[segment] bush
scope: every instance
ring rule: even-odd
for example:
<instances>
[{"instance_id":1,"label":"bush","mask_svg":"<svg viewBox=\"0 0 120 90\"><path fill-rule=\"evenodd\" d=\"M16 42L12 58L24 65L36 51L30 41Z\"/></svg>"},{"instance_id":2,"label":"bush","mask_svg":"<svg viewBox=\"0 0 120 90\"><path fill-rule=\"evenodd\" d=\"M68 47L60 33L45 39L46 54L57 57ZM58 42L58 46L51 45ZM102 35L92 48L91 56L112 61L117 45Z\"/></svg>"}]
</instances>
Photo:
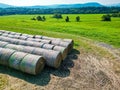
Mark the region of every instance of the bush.
<instances>
[{"instance_id":1,"label":"bush","mask_svg":"<svg viewBox=\"0 0 120 90\"><path fill-rule=\"evenodd\" d=\"M63 18L61 14L55 14L54 13L53 18L59 19L62 19Z\"/></svg>"},{"instance_id":2,"label":"bush","mask_svg":"<svg viewBox=\"0 0 120 90\"><path fill-rule=\"evenodd\" d=\"M108 13L107 15L103 15L102 17L102 21L111 21L111 17Z\"/></svg>"},{"instance_id":3,"label":"bush","mask_svg":"<svg viewBox=\"0 0 120 90\"><path fill-rule=\"evenodd\" d=\"M32 20L36 20L36 18L34 17L32 18L30 19Z\"/></svg>"},{"instance_id":4,"label":"bush","mask_svg":"<svg viewBox=\"0 0 120 90\"><path fill-rule=\"evenodd\" d=\"M65 20L67 22L69 22L69 17L67 16Z\"/></svg>"},{"instance_id":5,"label":"bush","mask_svg":"<svg viewBox=\"0 0 120 90\"><path fill-rule=\"evenodd\" d=\"M41 21L42 21L42 17L40 16L38 16L37 15L36 20Z\"/></svg>"},{"instance_id":6,"label":"bush","mask_svg":"<svg viewBox=\"0 0 120 90\"><path fill-rule=\"evenodd\" d=\"M78 22L80 21L80 17L78 15L76 18L77 23Z\"/></svg>"},{"instance_id":7,"label":"bush","mask_svg":"<svg viewBox=\"0 0 120 90\"><path fill-rule=\"evenodd\" d=\"M42 18L42 21L46 21L46 17L44 15Z\"/></svg>"},{"instance_id":8,"label":"bush","mask_svg":"<svg viewBox=\"0 0 120 90\"><path fill-rule=\"evenodd\" d=\"M118 13L114 13L110 16L115 17L120 17L120 12Z\"/></svg>"}]
</instances>

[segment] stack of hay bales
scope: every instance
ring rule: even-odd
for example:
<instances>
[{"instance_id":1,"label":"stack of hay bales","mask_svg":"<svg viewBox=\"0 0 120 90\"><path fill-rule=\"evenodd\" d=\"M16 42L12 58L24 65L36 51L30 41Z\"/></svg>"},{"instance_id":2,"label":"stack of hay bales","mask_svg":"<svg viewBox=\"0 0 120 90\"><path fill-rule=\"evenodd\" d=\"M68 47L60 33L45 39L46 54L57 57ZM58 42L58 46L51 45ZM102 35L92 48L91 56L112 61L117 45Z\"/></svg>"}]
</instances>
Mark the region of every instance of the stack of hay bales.
<instances>
[{"instance_id":1,"label":"stack of hay bales","mask_svg":"<svg viewBox=\"0 0 120 90\"><path fill-rule=\"evenodd\" d=\"M35 75L43 69L45 62L47 63L45 64L51 67L58 68L61 64L62 60L64 60L67 56L67 55L73 48L73 44L74 44L73 40L69 39L64 39L48 37L44 36L36 35L32 35L19 33L2 30L0 30L0 50L2 50L6 52L7 53L0 53L0 64L8 66L27 73ZM1 59L5 57L7 58L3 59ZM29 67L30 66L32 67Z\"/></svg>"},{"instance_id":2,"label":"stack of hay bales","mask_svg":"<svg viewBox=\"0 0 120 90\"><path fill-rule=\"evenodd\" d=\"M20 52L10 49L0 48L0 64L3 65L11 67L15 69L20 70L27 73L35 75L37 74L44 68L45 62L44 58L42 56L34 55L26 53Z\"/></svg>"}]
</instances>

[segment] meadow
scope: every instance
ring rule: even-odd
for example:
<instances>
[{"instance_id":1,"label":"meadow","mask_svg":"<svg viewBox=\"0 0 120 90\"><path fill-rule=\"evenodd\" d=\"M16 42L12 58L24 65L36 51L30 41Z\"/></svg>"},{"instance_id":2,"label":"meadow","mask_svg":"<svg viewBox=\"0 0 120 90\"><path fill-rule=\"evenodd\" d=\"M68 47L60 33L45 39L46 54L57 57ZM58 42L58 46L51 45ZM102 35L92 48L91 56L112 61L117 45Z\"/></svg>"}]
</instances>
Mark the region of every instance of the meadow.
<instances>
[{"instance_id":1,"label":"meadow","mask_svg":"<svg viewBox=\"0 0 120 90\"><path fill-rule=\"evenodd\" d=\"M33 34L45 35L48 36L62 38L71 38L75 40L75 46L77 47L81 44L79 40L80 37L84 37L97 41L101 42L105 42L106 43L114 46L115 47L120 48L120 18L112 18L112 21L101 21L102 14L65 14L61 16L63 16L63 19L58 19L52 18L52 15L41 15L39 16L44 16L46 17L46 21L35 21L30 19L39 15L14 15L4 16L0 16L0 29L7 30L24 33ZM80 22L76 22L75 20L76 16L80 16ZM70 20L70 22L65 22L65 17L68 16L69 16Z\"/></svg>"}]
</instances>

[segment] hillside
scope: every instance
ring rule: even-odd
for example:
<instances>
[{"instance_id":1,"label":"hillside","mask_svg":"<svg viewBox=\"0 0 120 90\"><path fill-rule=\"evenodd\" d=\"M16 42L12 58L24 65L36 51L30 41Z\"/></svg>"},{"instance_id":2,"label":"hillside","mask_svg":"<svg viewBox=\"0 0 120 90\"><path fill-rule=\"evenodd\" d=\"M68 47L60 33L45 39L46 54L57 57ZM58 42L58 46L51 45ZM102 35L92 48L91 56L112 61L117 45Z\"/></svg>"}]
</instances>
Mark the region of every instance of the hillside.
<instances>
[{"instance_id":1,"label":"hillside","mask_svg":"<svg viewBox=\"0 0 120 90\"><path fill-rule=\"evenodd\" d=\"M45 8L43 9L50 8L74 8L87 7L100 7L105 6L101 4L96 2L89 2L91 3L77 4L60 4L56 5L58 4L54 5L48 5L40 6L42 5L28 6L14 6L0 3L0 7L2 8L15 7L19 7L32 8L43 8L41 9Z\"/></svg>"},{"instance_id":2,"label":"hillside","mask_svg":"<svg viewBox=\"0 0 120 90\"><path fill-rule=\"evenodd\" d=\"M14 7L14 6L6 4L0 3L0 8L3 8Z\"/></svg>"},{"instance_id":3,"label":"hillside","mask_svg":"<svg viewBox=\"0 0 120 90\"><path fill-rule=\"evenodd\" d=\"M28 8L74 8L87 7L100 7L104 6L98 3L93 2L93 4L91 1L91 3L77 4L67 4L55 5L41 6L37 5L39 6L31 6Z\"/></svg>"}]
</instances>

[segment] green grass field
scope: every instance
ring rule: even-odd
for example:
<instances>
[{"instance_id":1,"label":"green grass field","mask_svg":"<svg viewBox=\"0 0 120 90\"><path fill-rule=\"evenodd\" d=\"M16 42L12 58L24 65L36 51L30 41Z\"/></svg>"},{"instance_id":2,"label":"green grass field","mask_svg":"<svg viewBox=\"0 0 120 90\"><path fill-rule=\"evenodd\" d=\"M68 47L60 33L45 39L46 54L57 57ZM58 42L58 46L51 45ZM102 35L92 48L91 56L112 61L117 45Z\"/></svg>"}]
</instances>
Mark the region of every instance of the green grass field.
<instances>
[{"instance_id":1,"label":"green grass field","mask_svg":"<svg viewBox=\"0 0 120 90\"><path fill-rule=\"evenodd\" d=\"M75 40L75 46L79 46L81 44L79 39L81 38L79 37L85 37L93 40L107 43L114 46L118 48L120 48L120 18L112 18L112 21L110 22L105 22L101 21L101 18L102 14L76 14L70 15L71 14L67 15L63 15L63 19L59 19L59 20L51 18L53 16L51 15L44 15L46 16L46 20L45 22L29 20L33 17L38 15L16 15L4 16L0 16L0 29L7 30L24 33L33 34L37 34L49 36L53 37L66 38L71 38ZM80 16L81 20L80 22L76 22L75 19L76 16ZM66 16L69 16L70 20L70 22L65 22L64 20ZM43 16L42 14L41 16Z\"/></svg>"}]
</instances>

